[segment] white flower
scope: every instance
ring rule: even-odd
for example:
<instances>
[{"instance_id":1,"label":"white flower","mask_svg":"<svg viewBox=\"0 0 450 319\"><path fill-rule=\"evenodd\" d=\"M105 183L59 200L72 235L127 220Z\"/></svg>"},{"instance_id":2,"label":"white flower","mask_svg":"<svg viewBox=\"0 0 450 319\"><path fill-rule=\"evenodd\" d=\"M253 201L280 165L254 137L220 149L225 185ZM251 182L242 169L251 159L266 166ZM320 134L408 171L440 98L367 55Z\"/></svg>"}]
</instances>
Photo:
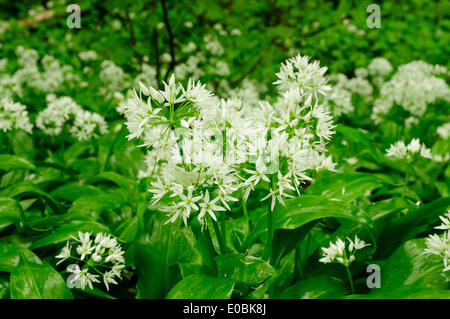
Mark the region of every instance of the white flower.
<instances>
[{"instance_id":1,"label":"white flower","mask_svg":"<svg viewBox=\"0 0 450 319\"><path fill-rule=\"evenodd\" d=\"M354 242L348 237L349 245L346 249L346 243L338 237L336 243L330 242L330 246L327 248L322 248L323 253L323 257L318 261L325 263L337 262L347 267L356 259L355 255L356 251L364 248L370 245L361 240L355 235Z\"/></svg>"},{"instance_id":2,"label":"white flower","mask_svg":"<svg viewBox=\"0 0 450 319\"><path fill-rule=\"evenodd\" d=\"M421 148L421 144L419 139L415 138L414 140L413 138L407 147L408 151L415 153L419 152Z\"/></svg>"},{"instance_id":3,"label":"white flower","mask_svg":"<svg viewBox=\"0 0 450 319\"><path fill-rule=\"evenodd\" d=\"M112 271L108 271L106 272L105 272L103 277L103 281L108 291L109 291L109 285L110 283L114 284L118 284L114 277L116 274Z\"/></svg>"},{"instance_id":4,"label":"white flower","mask_svg":"<svg viewBox=\"0 0 450 319\"><path fill-rule=\"evenodd\" d=\"M443 139L448 139L450 136L450 122L446 123L437 128L437 134Z\"/></svg>"},{"instance_id":5,"label":"white flower","mask_svg":"<svg viewBox=\"0 0 450 319\"><path fill-rule=\"evenodd\" d=\"M114 277L121 278L121 271L125 266L125 260L123 256L124 252L121 248L117 240L109 235L101 233L97 234L94 240L91 239L91 233L78 232L78 237L70 236L80 244L76 247L76 252L79 256L72 256L70 252L71 248L69 241L56 258L63 258L57 264L69 258L72 258L80 262L85 262L81 269L79 265L71 265L67 268L68 272L75 274L70 282L78 281L83 289L88 286L92 289L94 283L100 282L98 278L100 275L103 276L103 282L109 291L109 284L118 284ZM96 272L97 274L91 273Z\"/></svg>"},{"instance_id":6,"label":"white flower","mask_svg":"<svg viewBox=\"0 0 450 319\"><path fill-rule=\"evenodd\" d=\"M203 200L203 202L199 204L200 208L200 212L197 218L201 221L204 217L207 212L213 219L213 220L217 221L217 217L215 216L214 211L225 211L226 209L221 206L217 205L216 206L217 201L221 198L217 197L214 200L210 201L210 198L208 190L206 190Z\"/></svg>"},{"instance_id":7,"label":"white flower","mask_svg":"<svg viewBox=\"0 0 450 319\"><path fill-rule=\"evenodd\" d=\"M178 204L179 207L185 211L181 214L184 222L186 226L187 224L187 219L190 215L191 209L197 211L198 207L195 203L200 200L203 196L193 196L194 186L190 184L187 189L188 192L186 196L184 193L177 194L179 195L180 201Z\"/></svg>"},{"instance_id":8,"label":"white flower","mask_svg":"<svg viewBox=\"0 0 450 319\"><path fill-rule=\"evenodd\" d=\"M318 95L326 95L330 88L327 84L327 80L324 75L327 71L327 67L320 67L319 61L310 62L310 57L306 56L301 56L300 54L286 61L281 67L280 72L275 75L279 78L273 83L279 86L280 91L288 91L293 88L298 87L301 93L307 96L312 95L317 99Z\"/></svg>"},{"instance_id":9,"label":"white flower","mask_svg":"<svg viewBox=\"0 0 450 319\"><path fill-rule=\"evenodd\" d=\"M31 133L33 125L30 122L26 106L22 104L17 102L13 102L9 97L5 97L0 100L0 130L4 132L12 130L23 130L28 133Z\"/></svg>"},{"instance_id":10,"label":"white flower","mask_svg":"<svg viewBox=\"0 0 450 319\"><path fill-rule=\"evenodd\" d=\"M384 76L388 74L393 70L392 66L388 60L380 57L372 60L370 64L368 65L367 69L372 76L374 76L379 75Z\"/></svg>"},{"instance_id":11,"label":"white flower","mask_svg":"<svg viewBox=\"0 0 450 319\"><path fill-rule=\"evenodd\" d=\"M436 229L449 230L450 228L450 208L444 216L439 216L440 220L441 218L442 224L439 226L435 227Z\"/></svg>"},{"instance_id":12,"label":"white flower","mask_svg":"<svg viewBox=\"0 0 450 319\"><path fill-rule=\"evenodd\" d=\"M60 254L55 256L55 258L59 258L61 259L57 264L57 265L61 263L67 259L70 258L71 254L71 248L72 248L69 244L69 242L67 242L65 247L62 250Z\"/></svg>"}]
</instances>

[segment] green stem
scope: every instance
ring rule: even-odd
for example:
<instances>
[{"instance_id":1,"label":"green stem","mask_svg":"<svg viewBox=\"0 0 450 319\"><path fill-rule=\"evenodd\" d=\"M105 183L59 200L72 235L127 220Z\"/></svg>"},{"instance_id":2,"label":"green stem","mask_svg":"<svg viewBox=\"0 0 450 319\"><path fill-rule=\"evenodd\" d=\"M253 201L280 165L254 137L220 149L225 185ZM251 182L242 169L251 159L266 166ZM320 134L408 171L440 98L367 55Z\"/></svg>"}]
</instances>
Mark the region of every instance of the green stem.
<instances>
[{"instance_id":1,"label":"green stem","mask_svg":"<svg viewBox=\"0 0 450 319\"><path fill-rule=\"evenodd\" d=\"M217 221L212 220L214 228L219 245L220 251L222 255L226 254L226 248L224 239L222 234L219 228Z\"/></svg>"},{"instance_id":2,"label":"green stem","mask_svg":"<svg viewBox=\"0 0 450 319\"><path fill-rule=\"evenodd\" d=\"M272 251L273 241L273 213L271 207L271 200L269 197L267 216L267 230L266 245L264 255L264 259L266 259L270 264L272 263L273 255Z\"/></svg>"},{"instance_id":3,"label":"green stem","mask_svg":"<svg viewBox=\"0 0 450 319\"><path fill-rule=\"evenodd\" d=\"M264 259L266 259L271 265L273 261L273 254L272 250L273 242L273 212L271 206L271 204L272 200L270 196L268 199L267 218L267 232L266 245L264 255ZM273 186L275 183L274 179L276 175L272 175L270 180L270 184L269 191L273 191Z\"/></svg>"},{"instance_id":4,"label":"green stem","mask_svg":"<svg viewBox=\"0 0 450 319\"><path fill-rule=\"evenodd\" d=\"M348 266L345 266L346 270L350 285L352 295L353 293L354 295L355 291L352 278L350 271Z\"/></svg>"},{"instance_id":5,"label":"green stem","mask_svg":"<svg viewBox=\"0 0 450 319\"><path fill-rule=\"evenodd\" d=\"M172 223L169 223L168 236L167 240L167 244L164 255L165 268L164 269L164 284L165 292L167 293L169 289L170 272L169 271L170 266L169 263L169 255L170 247L172 239Z\"/></svg>"},{"instance_id":6,"label":"green stem","mask_svg":"<svg viewBox=\"0 0 450 319\"><path fill-rule=\"evenodd\" d=\"M248 215L247 207L246 202L244 199L244 196L242 196L241 200L243 212L243 215L246 216Z\"/></svg>"}]
</instances>

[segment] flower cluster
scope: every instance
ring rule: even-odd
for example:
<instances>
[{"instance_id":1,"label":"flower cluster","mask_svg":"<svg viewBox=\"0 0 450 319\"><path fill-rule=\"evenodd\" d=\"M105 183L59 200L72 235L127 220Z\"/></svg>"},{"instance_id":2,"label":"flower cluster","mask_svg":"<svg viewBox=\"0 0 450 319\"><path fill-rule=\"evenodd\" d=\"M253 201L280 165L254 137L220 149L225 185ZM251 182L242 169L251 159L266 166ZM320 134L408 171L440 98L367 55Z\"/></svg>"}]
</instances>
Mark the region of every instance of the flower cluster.
<instances>
[{"instance_id":1,"label":"flower cluster","mask_svg":"<svg viewBox=\"0 0 450 319\"><path fill-rule=\"evenodd\" d=\"M433 66L423 61L414 61L407 64L401 65L389 81L383 83L380 87L380 96L375 102L372 118L377 122L381 121L383 114L387 114L394 104L397 104L412 115L419 117L423 115L426 111L428 104L433 103L440 99L450 101L450 89L444 79L438 76L447 73L446 67L437 65Z\"/></svg>"},{"instance_id":2,"label":"flower cluster","mask_svg":"<svg viewBox=\"0 0 450 319\"><path fill-rule=\"evenodd\" d=\"M207 216L217 221L217 214L230 209L230 203L238 200L239 195L245 200L260 182L269 192L262 200L271 199L272 210L277 201L284 205L283 198L292 197L306 180L311 180L311 171L335 168L330 156L326 156L326 145L334 133L333 119L327 107L319 103L319 98L328 88L324 75L326 68L319 68L318 63L308 64L308 58L298 56L283 65L279 75L279 79L289 79L289 85L279 82L280 95L273 104L257 100L250 101L237 98L221 99L215 96L200 83L190 79L186 88L176 83L174 75L161 91L141 83L139 92L135 92L134 96L121 104L121 110L126 118L126 124L130 133L128 139L138 138L143 141L142 146L149 147L147 176L155 176L149 190L153 195L151 203L169 214L169 221L183 220L185 225L194 211L197 217L203 225ZM290 63L306 68L310 73L302 69L294 71ZM285 75L286 70L302 74Z\"/></svg>"},{"instance_id":3,"label":"flower cluster","mask_svg":"<svg viewBox=\"0 0 450 319\"><path fill-rule=\"evenodd\" d=\"M92 289L94 283L100 282L99 277L103 277L103 283L109 291L109 284L118 284L116 278L121 279L121 272L125 265L125 260L123 256L124 252L117 240L109 235L101 233L97 234L95 238L91 238L91 233L85 233L79 232L77 237L72 236L75 243L68 241L66 245L56 257L61 260L56 264L59 264L67 260L73 260L74 262L83 263L83 265L77 264L69 266L67 271L73 274L69 283L79 283L83 290L87 285ZM72 253L72 246L76 244L75 251Z\"/></svg>"},{"instance_id":4,"label":"flower cluster","mask_svg":"<svg viewBox=\"0 0 450 319\"><path fill-rule=\"evenodd\" d=\"M393 157L400 159L405 159L410 162L418 154L421 158L432 159L433 157L429 148L427 148L425 144L420 142L421 141L418 138L412 139L407 146L403 141L398 141L390 146L386 151L388 156Z\"/></svg>"},{"instance_id":5,"label":"flower cluster","mask_svg":"<svg viewBox=\"0 0 450 319\"><path fill-rule=\"evenodd\" d=\"M368 73L373 76L385 76L392 72L393 68L391 64L388 60L384 58L378 57L379 58L374 58L371 62L367 67Z\"/></svg>"},{"instance_id":6,"label":"flower cluster","mask_svg":"<svg viewBox=\"0 0 450 319\"><path fill-rule=\"evenodd\" d=\"M443 260L444 267L443 272L446 272L450 270L449 260L450 256L450 208L444 216L439 216L442 222L440 226L435 227L435 229L444 230L444 234L441 236L437 234L428 235L430 236L426 240L426 245L427 247L424 251L425 254L428 254L440 256Z\"/></svg>"},{"instance_id":7,"label":"flower cluster","mask_svg":"<svg viewBox=\"0 0 450 319\"><path fill-rule=\"evenodd\" d=\"M347 238L348 242L348 248L346 242L339 238L337 239L336 243L330 242L330 246L328 248L322 247L323 257L319 261L323 263L330 263L334 262L339 263L347 267L355 260L355 255L357 251L362 249L370 245L366 243L355 235L353 242L350 238Z\"/></svg>"},{"instance_id":8,"label":"flower cluster","mask_svg":"<svg viewBox=\"0 0 450 319\"><path fill-rule=\"evenodd\" d=\"M109 60L104 60L101 64L101 69L99 75L100 79L104 86L100 90L100 94L104 95L105 97L110 98L115 92L123 90L127 85L125 80L126 76L123 70L113 62Z\"/></svg>"},{"instance_id":9,"label":"flower cluster","mask_svg":"<svg viewBox=\"0 0 450 319\"><path fill-rule=\"evenodd\" d=\"M93 137L97 137L107 132L107 124L103 117L96 113L93 113L85 110L69 97L63 96L65 97L54 98L43 111L39 112L36 119L36 126L42 130L48 135L53 135L53 136L61 134L66 124L70 125L69 133L79 140L87 140Z\"/></svg>"},{"instance_id":10,"label":"flower cluster","mask_svg":"<svg viewBox=\"0 0 450 319\"><path fill-rule=\"evenodd\" d=\"M22 104L17 102L13 102L9 97L5 97L0 100L0 130L4 132L14 130L23 130L28 133L31 133L33 126L30 122L26 106Z\"/></svg>"},{"instance_id":11,"label":"flower cluster","mask_svg":"<svg viewBox=\"0 0 450 319\"><path fill-rule=\"evenodd\" d=\"M306 56L302 56L299 54L282 64L280 72L276 74L278 80L274 84L278 85L280 91L288 91L293 88L299 88L301 94L312 94L316 98L320 95L325 95L330 90L330 86L327 85L327 81L324 75L327 71L327 67L320 67L320 63L317 61L310 63L310 57Z\"/></svg>"},{"instance_id":12,"label":"flower cluster","mask_svg":"<svg viewBox=\"0 0 450 319\"><path fill-rule=\"evenodd\" d=\"M443 139L448 139L450 136L450 122L449 122L442 125L437 128L437 134Z\"/></svg>"}]
</instances>

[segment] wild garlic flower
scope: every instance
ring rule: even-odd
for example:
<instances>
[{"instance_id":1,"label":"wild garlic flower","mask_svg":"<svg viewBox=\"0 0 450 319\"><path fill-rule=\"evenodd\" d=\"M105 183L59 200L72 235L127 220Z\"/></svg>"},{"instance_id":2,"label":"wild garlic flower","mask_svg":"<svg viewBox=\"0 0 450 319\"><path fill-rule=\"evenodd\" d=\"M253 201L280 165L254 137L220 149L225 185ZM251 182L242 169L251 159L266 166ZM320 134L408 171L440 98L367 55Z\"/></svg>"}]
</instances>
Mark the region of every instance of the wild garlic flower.
<instances>
[{"instance_id":1,"label":"wild garlic flower","mask_svg":"<svg viewBox=\"0 0 450 319\"><path fill-rule=\"evenodd\" d=\"M101 135L105 135L108 131L107 123L101 115L84 110L79 110L75 115L75 119L73 125L70 129L71 135L81 141L84 140L88 140L92 138L97 138Z\"/></svg>"},{"instance_id":2,"label":"wild garlic flower","mask_svg":"<svg viewBox=\"0 0 450 319\"><path fill-rule=\"evenodd\" d=\"M107 124L103 117L96 113L85 110L80 106L70 97L62 97L52 100L44 110L39 113L36 119L36 126L46 133L46 134L55 136L61 134L66 124L71 135L79 140L87 140L92 138L96 138L100 135L106 134L107 130Z\"/></svg>"},{"instance_id":3,"label":"wild garlic flower","mask_svg":"<svg viewBox=\"0 0 450 319\"><path fill-rule=\"evenodd\" d=\"M339 116L343 114L349 114L354 112L354 107L352 103L352 93L346 89L338 86L333 86L329 94L324 102L324 105L331 109L335 116Z\"/></svg>"},{"instance_id":4,"label":"wild garlic flower","mask_svg":"<svg viewBox=\"0 0 450 319\"><path fill-rule=\"evenodd\" d=\"M4 132L8 131L17 130L22 130L28 133L31 133L33 126L30 122L26 106L22 104L17 102L13 102L9 97L5 97L0 100L0 130Z\"/></svg>"},{"instance_id":5,"label":"wild garlic flower","mask_svg":"<svg viewBox=\"0 0 450 319\"><path fill-rule=\"evenodd\" d=\"M109 60L104 60L101 65L101 69L99 75L100 79L104 86L100 90L100 94L108 98L112 97L115 92L121 91L127 87L126 76L123 70L113 62Z\"/></svg>"},{"instance_id":6,"label":"wild garlic flower","mask_svg":"<svg viewBox=\"0 0 450 319\"><path fill-rule=\"evenodd\" d=\"M109 284L117 284L116 278L121 279L121 272L125 265L125 260L123 256L124 252L117 240L108 235L99 232L95 237L91 237L92 234L87 232L85 233L79 232L77 237L72 237L73 241L68 241L59 254L54 257L60 260L57 265L65 261L70 260L78 264L72 265L68 267L68 271L75 275L71 279L71 283L78 282L83 290L87 285L92 289L94 283L100 282L98 278L102 276L104 284L109 291ZM74 251L71 250L74 246Z\"/></svg>"},{"instance_id":7,"label":"wild garlic flower","mask_svg":"<svg viewBox=\"0 0 450 319\"><path fill-rule=\"evenodd\" d=\"M393 68L391 64L388 60L384 58L378 57L379 58L374 58L371 62L367 67L368 73L372 76L385 76L392 72Z\"/></svg>"},{"instance_id":8,"label":"wild garlic flower","mask_svg":"<svg viewBox=\"0 0 450 319\"><path fill-rule=\"evenodd\" d=\"M450 136L450 122L449 122L442 125L437 128L437 134L443 139L448 139Z\"/></svg>"},{"instance_id":9,"label":"wild garlic flower","mask_svg":"<svg viewBox=\"0 0 450 319\"><path fill-rule=\"evenodd\" d=\"M68 97L60 97L50 102L46 108L42 111L38 113L36 120L36 126L46 133L47 135L51 135L55 136L60 134L62 130L65 123L69 120L70 116L78 112L81 108L72 98Z\"/></svg>"},{"instance_id":10,"label":"wild garlic flower","mask_svg":"<svg viewBox=\"0 0 450 319\"><path fill-rule=\"evenodd\" d=\"M442 222L439 226L435 227L435 229L445 230L444 234L440 235L436 234L429 235L426 239L426 248L424 251L425 254L432 255L436 255L441 257L443 261L443 272L446 272L450 270L449 260L450 256L450 208L444 216L439 216Z\"/></svg>"},{"instance_id":11,"label":"wild garlic flower","mask_svg":"<svg viewBox=\"0 0 450 319\"><path fill-rule=\"evenodd\" d=\"M98 55L97 55L96 51L90 50L86 51L83 51L78 53L79 58L83 61L94 61L98 59Z\"/></svg>"},{"instance_id":12,"label":"wild garlic flower","mask_svg":"<svg viewBox=\"0 0 450 319\"><path fill-rule=\"evenodd\" d=\"M150 147L147 157L147 173L154 176L149 190L152 194L151 204L168 214L170 223L180 219L186 224L191 216L196 216L204 226L208 216L216 220L231 209L230 204L238 200L236 196L242 194L245 201L259 183L268 190L262 200L271 200L272 210L278 201L284 206L284 198L292 197L315 170L335 168L330 156L326 156L326 145L334 135L333 119L327 107L319 103L312 92L315 88L300 87L296 86L287 91L281 91L278 100L272 105L266 101L232 98L226 100L217 98L200 83L190 79L186 88L176 83L173 75L161 91L141 83L139 92L135 92L134 96L121 105L129 132L128 139L138 138L143 141L142 146ZM314 75L303 72L303 77L309 79ZM319 72L313 67L310 72Z\"/></svg>"},{"instance_id":13,"label":"wild garlic flower","mask_svg":"<svg viewBox=\"0 0 450 319\"><path fill-rule=\"evenodd\" d=\"M380 97L374 102L375 106L373 112L372 118L377 121L380 122L384 115L386 115L395 103L399 105L413 116L421 117L426 111L428 105L442 99L450 102L450 89L444 79L439 77L442 73L446 74L446 68L441 66L434 66L422 61L413 61L399 67L397 71L389 81L383 83L380 89Z\"/></svg>"},{"instance_id":14,"label":"wild garlic flower","mask_svg":"<svg viewBox=\"0 0 450 319\"><path fill-rule=\"evenodd\" d=\"M346 242L339 238L337 239L336 243L330 242L330 246L328 248L322 247L323 257L319 261L323 263L330 263L334 262L339 263L347 267L356 259L355 255L357 251L371 245L366 243L355 235L354 241L347 237L348 243L348 247Z\"/></svg>"},{"instance_id":15,"label":"wild garlic flower","mask_svg":"<svg viewBox=\"0 0 450 319\"><path fill-rule=\"evenodd\" d=\"M330 89L330 88L327 84L327 80L325 76L327 69L326 67L320 67L320 63L318 61L310 62L310 57L306 56L301 56L300 54L284 62L281 66L280 72L276 74L278 80L274 82L282 92L288 91L294 88L299 88L302 95L304 94L307 96L311 94L316 100L320 95L325 96Z\"/></svg>"},{"instance_id":16,"label":"wild garlic flower","mask_svg":"<svg viewBox=\"0 0 450 319\"><path fill-rule=\"evenodd\" d=\"M419 138L413 138L407 146L403 141L398 141L390 146L386 151L387 152L386 156L393 157L400 159L404 159L410 161L416 158L420 157L428 159L433 159L430 149L426 147L424 143L421 144Z\"/></svg>"}]
</instances>

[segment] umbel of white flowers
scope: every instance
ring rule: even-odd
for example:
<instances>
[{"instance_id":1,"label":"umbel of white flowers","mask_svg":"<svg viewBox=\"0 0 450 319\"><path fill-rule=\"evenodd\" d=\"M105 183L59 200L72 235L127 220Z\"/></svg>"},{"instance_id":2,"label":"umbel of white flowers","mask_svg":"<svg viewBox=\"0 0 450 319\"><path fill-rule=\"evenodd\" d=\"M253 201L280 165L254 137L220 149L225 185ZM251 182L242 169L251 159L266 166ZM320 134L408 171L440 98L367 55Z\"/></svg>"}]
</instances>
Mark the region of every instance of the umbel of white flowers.
<instances>
[{"instance_id":1,"label":"umbel of white flowers","mask_svg":"<svg viewBox=\"0 0 450 319\"><path fill-rule=\"evenodd\" d=\"M22 130L31 134L33 126L30 122L26 106L22 104L17 102L13 102L9 97L5 97L0 100L0 131L6 132L7 131L18 130Z\"/></svg>"},{"instance_id":2,"label":"umbel of white flowers","mask_svg":"<svg viewBox=\"0 0 450 319\"><path fill-rule=\"evenodd\" d=\"M79 283L83 290L87 285L92 289L94 283L100 282L99 277L102 277L104 284L109 291L109 284L118 284L116 278L121 279L121 272L125 265L125 260L123 256L124 252L121 247L116 238L112 238L111 235L107 235L102 233L97 234L95 238L91 239L91 233L87 232L85 233L79 232L77 237L71 236L75 243L68 241L56 258L60 259L59 264L67 260L72 260L79 263L74 265L66 270L74 275L71 279L69 283ZM76 245L74 253L72 251L72 245ZM80 263L84 263L80 266Z\"/></svg>"},{"instance_id":3,"label":"umbel of white flowers","mask_svg":"<svg viewBox=\"0 0 450 319\"><path fill-rule=\"evenodd\" d=\"M445 215L439 217L442 222L439 226L435 227L435 229L443 230L445 231L442 235L434 234L430 235L426 240L426 244L427 248L423 251L426 254L436 255L441 257L443 262L443 273L448 272L450 269L449 261L450 255L450 208Z\"/></svg>"},{"instance_id":4,"label":"umbel of white flowers","mask_svg":"<svg viewBox=\"0 0 450 319\"><path fill-rule=\"evenodd\" d=\"M190 79L185 87L177 83L173 74L161 91L141 83L139 92L122 104L120 109L124 114L129 132L128 139L142 139L142 145L150 148L147 156L148 176L153 178L149 191L153 194L151 205L158 205L157 209L168 213L169 221L174 222L180 218L186 224L193 212L203 225L207 216L217 221L217 216L230 208L230 203L237 200L239 195L245 201L258 184L266 184L267 194L262 200L271 200L272 211L277 202L284 205L284 199L299 193L299 187L306 181L311 180L311 172L323 169L333 170L335 165L330 156L326 156L326 145L334 134L333 119L326 106L319 103L319 97L329 90L324 74L327 68L320 68L318 62L310 63L308 57L297 56L283 64L276 81L279 91L278 99L272 105L266 101L244 101L234 97L224 100L215 96L200 83Z\"/></svg>"},{"instance_id":5,"label":"umbel of white flowers","mask_svg":"<svg viewBox=\"0 0 450 319\"><path fill-rule=\"evenodd\" d=\"M319 261L323 263L333 263L331 262L339 263L347 267L355 260L355 253L360 250L370 245L366 243L355 235L354 241L347 237L348 243L348 248L346 242L339 238L337 239L336 243L330 242L330 246L328 248L322 247L323 257Z\"/></svg>"},{"instance_id":6,"label":"umbel of white flowers","mask_svg":"<svg viewBox=\"0 0 450 319\"><path fill-rule=\"evenodd\" d=\"M417 138L411 140L407 146L403 141L399 141L391 145L389 149L386 150L387 153L386 156L394 157L400 159L405 159L409 161L413 159L417 155L424 158L432 159L432 155L430 149L426 147L426 145L420 142L421 141Z\"/></svg>"},{"instance_id":7,"label":"umbel of white flowers","mask_svg":"<svg viewBox=\"0 0 450 319\"><path fill-rule=\"evenodd\" d=\"M38 114L35 125L48 135L53 135L53 136L61 134L66 124L70 126L69 131L71 135L79 140L87 140L107 133L108 129L107 124L103 117L97 113L95 113L85 110L80 106L70 97L63 96L58 98L53 97L46 108Z\"/></svg>"}]
</instances>

